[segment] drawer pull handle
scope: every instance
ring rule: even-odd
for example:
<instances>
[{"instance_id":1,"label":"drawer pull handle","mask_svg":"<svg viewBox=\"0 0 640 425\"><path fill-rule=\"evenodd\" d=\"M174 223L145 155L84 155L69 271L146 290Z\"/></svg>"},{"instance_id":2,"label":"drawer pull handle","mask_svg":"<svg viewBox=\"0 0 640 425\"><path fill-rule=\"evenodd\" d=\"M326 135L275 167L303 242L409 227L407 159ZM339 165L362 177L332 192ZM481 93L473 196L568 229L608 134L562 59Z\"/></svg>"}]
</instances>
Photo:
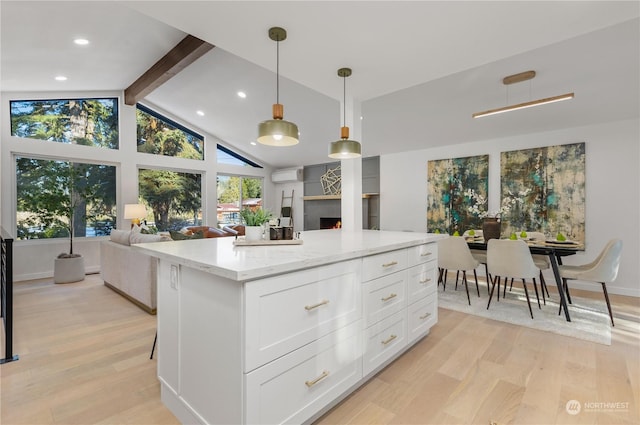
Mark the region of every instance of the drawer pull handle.
<instances>
[{"instance_id":1,"label":"drawer pull handle","mask_svg":"<svg viewBox=\"0 0 640 425\"><path fill-rule=\"evenodd\" d=\"M392 341L397 338L397 336L393 334L386 340L380 342L384 345L386 345Z\"/></svg>"},{"instance_id":2,"label":"drawer pull handle","mask_svg":"<svg viewBox=\"0 0 640 425\"><path fill-rule=\"evenodd\" d=\"M314 379L310 381L305 381L305 385L309 388L310 388L322 380L329 376L329 372L325 370L326 371L323 371L321 375Z\"/></svg>"},{"instance_id":3,"label":"drawer pull handle","mask_svg":"<svg viewBox=\"0 0 640 425\"><path fill-rule=\"evenodd\" d=\"M308 311L315 309L323 305L325 305L329 303L329 300L325 300L313 305L309 305L305 306L305 309Z\"/></svg>"},{"instance_id":4,"label":"drawer pull handle","mask_svg":"<svg viewBox=\"0 0 640 425\"><path fill-rule=\"evenodd\" d=\"M398 294L392 293L389 296L381 298L381 301L385 302L390 300L398 296L396 295Z\"/></svg>"},{"instance_id":5,"label":"drawer pull handle","mask_svg":"<svg viewBox=\"0 0 640 425\"><path fill-rule=\"evenodd\" d=\"M431 281L431 278L428 278L420 280L421 285L422 284L427 283Z\"/></svg>"},{"instance_id":6,"label":"drawer pull handle","mask_svg":"<svg viewBox=\"0 0 640 425\"><path fill-rule=\"evenodd\" d=\"M424 315L419 317L419 319L423 320L431 316L431 313L427 313Z\"/></svg>"},{"instance_id":7,"label":"drawer pull handle","mask_svg":"<svg viewBox=\"0 0 640 425\"><path fill-rule=\"evenodd\" d=\"M393 266L398 264L398 262L396 261L390 261L392 262L382 264L382 267L386 267L385 268Z\"/></svg>"},{"instance_id":8,"label":"drawer pull handle","mask_svg":"<svg viewBox=\"0 0 640 425\"><path fill-rule=\"evenodd\" d=\"M432 255L432 252L427 252L419 254L423 257L425 256L429 256Z\"/></svg>"}]
</instances>

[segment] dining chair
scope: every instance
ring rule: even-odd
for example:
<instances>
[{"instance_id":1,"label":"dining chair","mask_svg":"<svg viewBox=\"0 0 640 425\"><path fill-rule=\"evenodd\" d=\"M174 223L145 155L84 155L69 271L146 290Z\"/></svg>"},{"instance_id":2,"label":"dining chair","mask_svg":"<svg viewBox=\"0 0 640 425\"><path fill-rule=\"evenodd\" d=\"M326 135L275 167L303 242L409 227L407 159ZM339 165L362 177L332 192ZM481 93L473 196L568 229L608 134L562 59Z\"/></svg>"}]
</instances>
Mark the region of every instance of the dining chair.
<instances>
[{"instance_id":1,"label":"dining chair","mask_svg":"<svg viewBox=\"0 0 640 425\"><path fill-rule=\"evenodd\" d=\"M543 302L546 306L546 298L547 297L551 298L550 297L549 293L543 273L543 270L547 270L551 268L551 264L548 256L541 254L532 254L532 258L536 267L541 270L539 276L540 280L541 292L543 296ZM527 231L527 238L535 242L543 242L547 239L543 232L531 232ZM511 281L511 287L513 284L513 278ZM545 298L545 291L547 293Z\"/></svg>"},{"instance_id":2,"label":"dining chair","mask_svg":"<svg viewBox=\"0 0 640 425\"><path fill-rule=\"evenodd\" d=\"M478 297L480 296L477 278L476 269L479 265L478 261L474 259L464 238L457 236L452 236L447 238L438 240L438 266L440 270L440 280L443 284L443 292L446 288L446 281L448 270L456 270L456 289L460 271L462 271L462 280L465 286L467 296L469 305L471 306L466 273L469 269L473 271Z\"/></svg>"},{"instance_id":3,"label":"dining chair","mask_svg":"<svg viewBox=\"0 0 640 425\"><path fill-rule=\"evenodd\" d=\"M504 285L506 286L508 278L520 278L522 282L531 317L533 320L533 314L527 287L526 283L526 279L532 279L538 303L538 307L541 308L536 282L536 278L540 271L534 264L529 248L525 242L521 240L514 240L490 239L487 244L487 258L488 270L492 277L492 285L487 308L488 310L494 293L496 283L498 286L497 298L499 302L500 284L501 278L504 278Z\"/></svg>"},{"instance_id":4,"label":"dining chair","mask_svg":"<svg viewBox=\"0 0 640 425\"><path fill-rule=\"evenodd\" d=\"M582 265L559 265L559 272L563 282L563 287L567 295L567 298L571 304L569 293L568 280L575 280L597 282L601 284L605 298L612 326L615 326L611 306L606 287L606 282L613 282L617 277L621 257L622 243L621 239L611 239L597 257L592 262Z\"/></svg>"},{"instance_id":5,"label":"dining chair","mask_svg":"<svg viewBox=\"0 0 640 425\"><path fill-rule=\"evenodd\" d=\"M487 263L487 257L486 250L482 250L470 249L471 254L478 263L484 265L486 277L487 287L488 294L489 292L490 277L488 272ZM475 236L483 237L483 230L474 230ZM470 237L469 230L464 232L463 237Z\"/></svg>"}]
</instances>

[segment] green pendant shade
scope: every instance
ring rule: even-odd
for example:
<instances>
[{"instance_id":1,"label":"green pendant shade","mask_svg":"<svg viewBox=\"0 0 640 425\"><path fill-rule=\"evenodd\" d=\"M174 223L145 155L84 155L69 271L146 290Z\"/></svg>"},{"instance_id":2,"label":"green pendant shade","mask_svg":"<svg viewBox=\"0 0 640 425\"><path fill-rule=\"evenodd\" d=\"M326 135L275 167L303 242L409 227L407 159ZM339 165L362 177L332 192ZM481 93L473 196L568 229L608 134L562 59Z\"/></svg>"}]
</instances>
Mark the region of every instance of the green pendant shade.
<instances>
[{"instance_id":1,"label":"green pendant shade","mask_svg":"<svg viewBox=\"0 0 640 425\"><path fill-rule=\"evenodd\" d=\"M351 159L356 158L361 156L361 146L359 142L352 140L342 139L331 143L329 149L329 157L335 159Z\"/></svg>"},{"instance_id":2,"label":"green pendant shade","mask_svg":"<svg viewBox=\"0 0 640 425\"><path fill-rule=\"evenodd\" d=\"M333 159L351 159L361 157L361 146L359 142L353 140L349 140L349 129L346 125L346 77L350 76L353 71L349 68L342 68L337 71L338 76L343 77L343 93L344 97L343 101L344 121L344 125L341 129L341 139L330 144L329 149L329 157Z\"/></svg>"},{"instance_id":3,"label":"green pendant shade","mask_svg":"<svg viewBox=\"0 0 640 425\"><path fill-rule=\"evenodd\" d=\"M265 145L274 146L289 146L297 144L299 133L297 125L291 122L283 120L283 105L279 104L273 104L273 119L261 122L258 127L258 142Z\"/></svg>"},{"instance_id":4,"label":"green pendant shade","mask_svg":"<svg viewBox=\"0 0 640 425\"><path fill-rule=\"evenodd\" d=\"M283 120L283 105L279 103L279 42L286 39L286 30L279 27L274 27L269 29L269 38L277 42L277 57L276 80L276 97L277 101L273 106L273 119L261 122L258 126L258 136L257 141L262 144L275 147L291 146L299 143L299 131L297 125L291 122Z\"/></svg>"}]
</instances>

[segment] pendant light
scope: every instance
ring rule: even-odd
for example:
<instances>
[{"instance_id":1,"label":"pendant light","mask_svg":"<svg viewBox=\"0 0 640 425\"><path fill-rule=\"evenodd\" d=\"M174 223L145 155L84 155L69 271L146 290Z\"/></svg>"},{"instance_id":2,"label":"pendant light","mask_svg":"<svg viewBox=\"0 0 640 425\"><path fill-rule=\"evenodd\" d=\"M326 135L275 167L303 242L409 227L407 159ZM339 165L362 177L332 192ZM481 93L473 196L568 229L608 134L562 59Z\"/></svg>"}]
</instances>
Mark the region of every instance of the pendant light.
<instances>
[{"instance_id":1,"label":"pendant light","mask_svg":"<svg viewBox=\"0 0 640 425\"><path fill-rule=\"evenodd\" d=\"M473 118L479 118L522 109L573 99L575 94L572 92L556 96L526 102L493 109L471 114ZM508 94L508 86L515 83L531 80L536 77L536 72L532 70L508 76L503 78L503 83L507 88L507 96Z\"/></svg>"},{"instance_id":2,"label":"pendant light","mask_svg":"<svg viewBox=\"0 0 640 425\"><path fill-rule=\"evenodd\" d=\"M343 77L343 127L341 127L341 139L330 144L328 157L335 159L349 159L361 157L361 146L359 142L353 140L349 140L349 127L346 126L346 77L350 76L353 71L349 68L342 68L337 71L338 76Z\"/></svg>"},{"instance_id":3,"label":"pendant light","mask_svg":"<svg viewBox=\"0 0 640 425\"><path fill-rule=\"evenodd\" d=\"M273 119L261 122L258 127L258 136L257 141L262 144L272 146L291 146L299 143L299 132L296 124L283 120L283 105L279 103L279 42L286 39L286 30L279 27L274 27L269 29L269 39L276 41L277 49L276 88L276 104L273 104Z\"/></svg>"}]
</instances>

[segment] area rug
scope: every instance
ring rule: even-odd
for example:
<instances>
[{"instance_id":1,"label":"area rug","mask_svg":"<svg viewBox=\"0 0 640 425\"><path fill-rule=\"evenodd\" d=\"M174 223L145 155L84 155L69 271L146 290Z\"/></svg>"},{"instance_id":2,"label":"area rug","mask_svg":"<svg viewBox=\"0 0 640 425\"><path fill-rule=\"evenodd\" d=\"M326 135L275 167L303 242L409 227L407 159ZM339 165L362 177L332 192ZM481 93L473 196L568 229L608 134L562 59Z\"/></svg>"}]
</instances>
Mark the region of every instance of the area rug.
<instances>
[{"instance_id":1,"label":"area rug","mask_svg":"<svg viewBox=\"0 0 640 425\"><path fill-rule=\"evenodd\" d=\"M564 313L558 316L559 300L557 293L551 293L551 299L547 298L545 306L540 293L540 300L542 309L538 309L535 293L531 283L527 283L534 319L531 319L526 299L521 282L515 282L512 290L507 289L506 299L502 297L502 292L498 303L495 292L488 311L487 306L489 298L485 282L479 282L481 296L478 298L474 280L469 281L469 292L471 299L471 306L469 306L464 286L460 281L455 291L455 280L449 279L447 283L446 291L442 291L442 285L438 285L438 301L440 307L513 324L595 342L605 345L611 345L611 327L606 305L604 300L590 299L572 296L573 303L569 305L569 311L572 322L566 322Z\"/></svg>"}]
</instances>

